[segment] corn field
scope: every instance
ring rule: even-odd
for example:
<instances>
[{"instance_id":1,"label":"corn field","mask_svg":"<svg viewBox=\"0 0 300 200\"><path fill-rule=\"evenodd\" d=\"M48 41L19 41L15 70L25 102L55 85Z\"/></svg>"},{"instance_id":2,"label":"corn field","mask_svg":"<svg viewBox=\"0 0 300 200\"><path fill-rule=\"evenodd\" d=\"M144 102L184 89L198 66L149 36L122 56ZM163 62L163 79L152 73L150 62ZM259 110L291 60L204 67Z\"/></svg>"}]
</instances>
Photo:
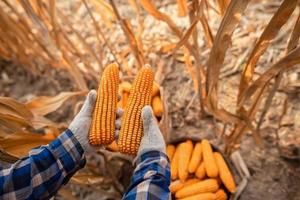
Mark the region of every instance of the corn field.
<instances>
[{"instance_id":1,"label":"corn field","mask_svg":"<svg viewBox=\"0 0 300 200\"><path fill-rule=\"evenodd\" d=\"M158 85L165 113L160 114L160 127L167 144L189 138L207 139L228 158L238 150L250 171L250 178L238 198L243 200L252 199L300 199L300 194L297 187L300 183L299 169L300 155L300 49L299 43L300 31L300 2L296 0L168 0L164 1L144 0L74 0L70 1L54 0L1 0L0 6L0 165L7 165L28 154L29 150L35 147L48 144L64 131L80 109L89 90L96 89L104 68L113 62L119 65L121 81L131 80L145 64L149 64L155 73L154 80ZM85 168L76 173L67 185L60 189L54 199L120 199L128 184L133 170L130 156L102 149L96 152L86 155L87 161Z\"/></svg>"}]
</instances>

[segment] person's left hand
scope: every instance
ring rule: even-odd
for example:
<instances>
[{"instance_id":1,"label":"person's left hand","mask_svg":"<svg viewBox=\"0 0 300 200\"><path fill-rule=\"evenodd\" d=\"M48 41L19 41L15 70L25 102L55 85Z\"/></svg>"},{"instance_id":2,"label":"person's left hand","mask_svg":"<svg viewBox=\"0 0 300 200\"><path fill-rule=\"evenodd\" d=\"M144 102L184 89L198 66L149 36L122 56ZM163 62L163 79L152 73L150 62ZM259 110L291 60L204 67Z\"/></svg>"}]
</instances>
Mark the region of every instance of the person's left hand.
<instances>
[{"instance_id":1,"label":"person's left hand","mask_svg":"<svg viewBox=\"0 0 300 200\"><path fill-rule=\"evenodd\" d=\"M97 94L95 90L91 90L88 94L86 99L81 109L77 115L75 117L69 126L69 128L72 132L83 148L85 152L96 150L94 147L89 144L89 141L88 136L93 114L94 107L96 100ZM115 130L116 135L119 131L121 126L121 118L123 111L122 109L118 108L116 112L116 118L115 125L116 131Z\"/></svg>"}]
</instances>

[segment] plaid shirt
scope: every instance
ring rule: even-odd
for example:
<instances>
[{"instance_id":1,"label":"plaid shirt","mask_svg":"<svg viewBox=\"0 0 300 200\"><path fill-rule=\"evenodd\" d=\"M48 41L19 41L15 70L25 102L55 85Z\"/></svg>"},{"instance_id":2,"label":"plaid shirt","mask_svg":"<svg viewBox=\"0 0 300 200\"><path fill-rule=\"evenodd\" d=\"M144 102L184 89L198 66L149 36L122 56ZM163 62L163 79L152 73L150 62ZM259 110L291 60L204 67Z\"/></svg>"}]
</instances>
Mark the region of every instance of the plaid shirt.
<instances>
[{"instance_id":1,"label":"plaid shirt","mask_svg":"<svg viewBox=\"0 0 300 200\"><path fill-rule=\"evenodd\" d=\"M126 192L123 197L124 200L168 200L170 192L169 190L170 180L170 171L169 160L166 155L160 152L156 151L151 151L143 154L138 158L137 162L137 166L134 172L132 179L131 184Z\"/></svg>"},{"instance_id":2,"label":"plaid shirt","mask_svg":"<svg viewBox=\"0 0 300 200\"><path fill-rule=\"evenodd\" d=\"M31 150L28 156L21 159L7 168L0 169L0 200L29 199L48 199L55 195L61 186L67 183L72 176L80 169L84 167L86 161L83 152L84 152L81 146L70 130L67 130L55 140L48 145L43 146ZM152 151L144 154L137 160L137 164L128 192L124 195L123 199L130 200L145 200L168 199L169 193L170 176L169 163L168 159L166 155L158 152Z\"/></svg>"},{"instance_id":3,"label":"plaid shirt","mask_svg":"<svg viewBox=\"0 0 300 200\"><path fill-rule=\"evenodd\" d=\"M67 130L56 139L48 145L42 146L38 148L32 149L29 153L28 157L25 157L19 160L8 168L0 169L0 200L29 199L49 199L59 190L60 186L68 182L74 173L85 165L85 158L83 155L83 150L81 146L70 130Z\"/></svg>"}]
</instances>

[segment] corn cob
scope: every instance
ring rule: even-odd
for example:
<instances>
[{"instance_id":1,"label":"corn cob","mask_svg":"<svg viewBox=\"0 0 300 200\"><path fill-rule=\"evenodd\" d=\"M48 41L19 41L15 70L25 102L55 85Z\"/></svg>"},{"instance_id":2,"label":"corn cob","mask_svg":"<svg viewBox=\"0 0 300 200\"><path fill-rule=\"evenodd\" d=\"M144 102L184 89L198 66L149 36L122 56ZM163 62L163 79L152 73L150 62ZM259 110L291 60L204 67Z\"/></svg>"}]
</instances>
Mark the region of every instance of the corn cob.
<instances>
[{"instance_id":1,"label":"corn cob","mask_svg":"<svg viewBox=\"0 0 300 200\"><path fill-rule=\"evenodd\" d=\"M215 161L215 157L214 159L212 148L208 140L204 139L203 141L202 139L201 146L202 144L203 159L205 167L206 173L208 177L214 178L218 176L218 168Z\"/></svg>"},{"instance_id":2,"label":"corn cob","mask_svg":"<svg viewBox=\"0 0 300 200\"><path fill-rule=\"evenodd\" d=\"M188 169L189 173L194 173L197 169L198 168L202 158L202 151L201 142L197 142L193 151L191 159L189 165Z\"/></svg>"},{"instance_id":3,"label":"corn cob","mask_svg":"<svg viewBox=\"0 0 300 200\"><path fill-rule=\"evenodd\" d=\"M171 183L169 188L171 193L173 193L171 194L175 193L182 188L189 185L193 184L200 181L198 180L200 179L194 178L192 179L190 179L185 182L184 183L179 180L177 180Z\"/></svg>"},{"instance_id":4,"label":"corn cob","mask_svg":"<svg viewBox=\"0 0 300 200\"><path fill-rule=\"evenodd\" d=\"M171 163L174 154L175 152L175 146L173 145L167 145L166 151L167 153L167 155Z\"/></svg>"},{"instance_id":5,"label":"corn cob","mask_svg":"<svg viewBox=\"0 0 300 200\"><path fill-rule=\"evenodd\" d=\"M216 194L212 193L203 193L201 194L193 195L185 198L179 199L182 200L215 200L216 198Z\"/></svg>"},{"instance_id":6,"label":"corn cob","mask_svg":"<svg viewBox=\"0 0 300 200\"><path fill-rule=\"evenodd\" d=\"M170 171L171 169L171 178L172 180L176 180L178 177L178 166L179 162L178 164L179 158L179 146L177 146L175 150L175 152L172 159L171 164Z\"/></svg>"},{"instance_id":7,"label":"corn cob","mask_svg":"<svg viewBox=\"0 0 300 200\"><path fill-rule=\"evenodd\" d=\"M131 87L132 87L131 83L127 82L128 81L124 81L121 83L119 89L120 87L121 100L118 105L120 107L125 108L126 106L130 91Z\"/></svg>"},{"instance_id":8,"label":"corn cob","mask_svg":"<svg viewBox=\"0 0 300 200\"><path fill-rule=\"evenodd\" d=\"M164 112L163 103L160 97L159 96L155 96L154 98L153 96L152 103L153 112L155 116L160 117L162 116Z\"/></svg>"},{"instance_id":9,"label":"corn cob","mask_svg":"<svg viewBox=\"0 0 300 200\"><path fill-rule=\"evenodd\" d=\"M117 99L119 80L119 67L114 63L107 66L103 72L99 86L98 85L97 97L93 114L91 126L89 133L89 143L92 145L98 145L102 144L106 145L111 143L114 139L115 125L116 114L117 104Z\"/></svg>"},{"instance_id":10,"label":"corn cob","mask_svg":"<svg viewBox=\"0 0 300 200\"><path fill-rule=\"evenodd\" d=\"M106 150L107 149L111 151L118 152L119 151L118 146L116 142L117 141L113 141L112 143L106 146Z\"/></svg>"},{"instance_id":11,"label":"corn cob","mask_svg":"<svg viewBox=\"0 0 300 200\"><path fill-rule=\"evenodd\" d=\"M121 92L125 92L130 93L131 87L132 87L131 83L127 82L128 81L124 81L120 84L120 88Z\"/></svg>"},{"instance_id":12,"label":"corn cob","mask_svg":"<svg viewBox=\"0 0 300 200\"><path fill-rule=\"evenodd\" d=\"M201 181L188 186L184 187L177 192L175 193L176 198L184 198L189 196L196 195L202 193L212 193L217 191L219 187L217 180L213 179L208 179Z\"/></svg>"},{"instance_id":13,"label":"corn cob","mask_svg":"<svg viewBox=\"0 0 300 200\"><path fill-rule=\"evenodd\" d=\"M154 76L152 70L148 67L143 67L139 72L133 83L123 117L121 129L119 137L118 144L120 152L133 155L136 155L143 135L143 125L141 117L141 111L144 106L150 105L151 101L151 94Z\"/></svg>"},{"instance_id":14,"label":"corn cob","mask_svg":"<svg viewBox=\"0 0 300 200\"><path fill-rule=\"evenodd\" d=\"M152 93L152 97L157 96L158 96L160 91L159 87L161 87L155 82L153 82Z\"/></svg>"},{"instance_id":15,"label":"corn cob","mask_svg":"<svg viewBox=\"0 0 300 200\"><path fill-rule=\"evenodd\" d=\"M129 93L127 92L122 92L121 103L121 107L124 108L126 107L127 102L129 95Z\"/></svg>"},{"instance_id":16,"label":"corn cob","mask_svg":"<svg viewBox=\"0 0 300 200\"><path fill-rule=\"evenodd\" d=\"M189 163L193 150L193 144L191 140L187 140L187 141L180 144L179 145L179 153L178 170L178 174L179 178L183 183L188 177L188 167Z\"/></svg>"},{"instance_id":17,"label":"corn cob","mask_svg":"<svg viewBox=\"0 0 300 200\"><path fill-rule=\"evenodd\" d=\"M218 189L220 190L217 190L216 194L215 192L216 196L216 200L227 200L228 196L227 198L227 195L223 189Z\"/></svg>"},{"instance_id":18,"label":"corn cob","mask_svg":"<svg viewBox=\"0 0 300 200\"><path fill-rule=\"evenodd\" d=\"M232 193L235 191L236 185L232 175L224 159L220 153L218 152L214 152L214 155L217 165L219 169L219 175L223 183L228 190Z\"/></svg>"},{"instance_id":19,"label":"corn cob","mask_svg":"<svg viewBox=\"0 0 300 200\"><path fill-rule=\"evenodd\" d=\"M206 176L206 172L204 164L204 162L202 162L197 169L195 174L197 178L202 179Z\"/></svg>"}]
</instances>

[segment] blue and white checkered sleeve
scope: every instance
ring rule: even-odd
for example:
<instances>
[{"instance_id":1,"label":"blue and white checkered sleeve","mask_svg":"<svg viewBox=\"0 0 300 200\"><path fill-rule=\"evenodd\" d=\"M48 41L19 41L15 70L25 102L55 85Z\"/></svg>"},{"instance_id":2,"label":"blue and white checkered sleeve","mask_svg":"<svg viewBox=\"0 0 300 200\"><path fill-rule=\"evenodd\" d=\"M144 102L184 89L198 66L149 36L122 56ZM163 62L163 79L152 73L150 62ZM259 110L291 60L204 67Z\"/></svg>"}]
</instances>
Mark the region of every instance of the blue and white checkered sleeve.
<instances>
[{"instance_id":1,"label":"blue and white checkered sleeve","mask_svg":"<svg viewBox=\"0 0 300 200\"><path fill-rule=\"evenodd\" d=\"M170 167L169 160L165 154L158 151L151 151L143 154L138 158L137 162L137 166L132 177L131 184L126 192L123 197L124 200L141 200L139 199L148 200L168 200L170 193L169 189L170 181Z\"/></svg>"},{"instance_id":2,"label":"blue and white checkered sleeve","mask_svg":"<svg viewBox=\"0 0 300 200\"><path fill-rule=\"evenodd\" d=\"M0 199L4 200L25 199L48 199L57 192L61 185L67 183L70 178L74 173L85 165L85 158L83 154L83 150L79 143L70 130L67 130L55 140L48 145L42 146L31 150L28 156L21 159L7 168L0 170Z\"/></svg>"}]
</instances>

